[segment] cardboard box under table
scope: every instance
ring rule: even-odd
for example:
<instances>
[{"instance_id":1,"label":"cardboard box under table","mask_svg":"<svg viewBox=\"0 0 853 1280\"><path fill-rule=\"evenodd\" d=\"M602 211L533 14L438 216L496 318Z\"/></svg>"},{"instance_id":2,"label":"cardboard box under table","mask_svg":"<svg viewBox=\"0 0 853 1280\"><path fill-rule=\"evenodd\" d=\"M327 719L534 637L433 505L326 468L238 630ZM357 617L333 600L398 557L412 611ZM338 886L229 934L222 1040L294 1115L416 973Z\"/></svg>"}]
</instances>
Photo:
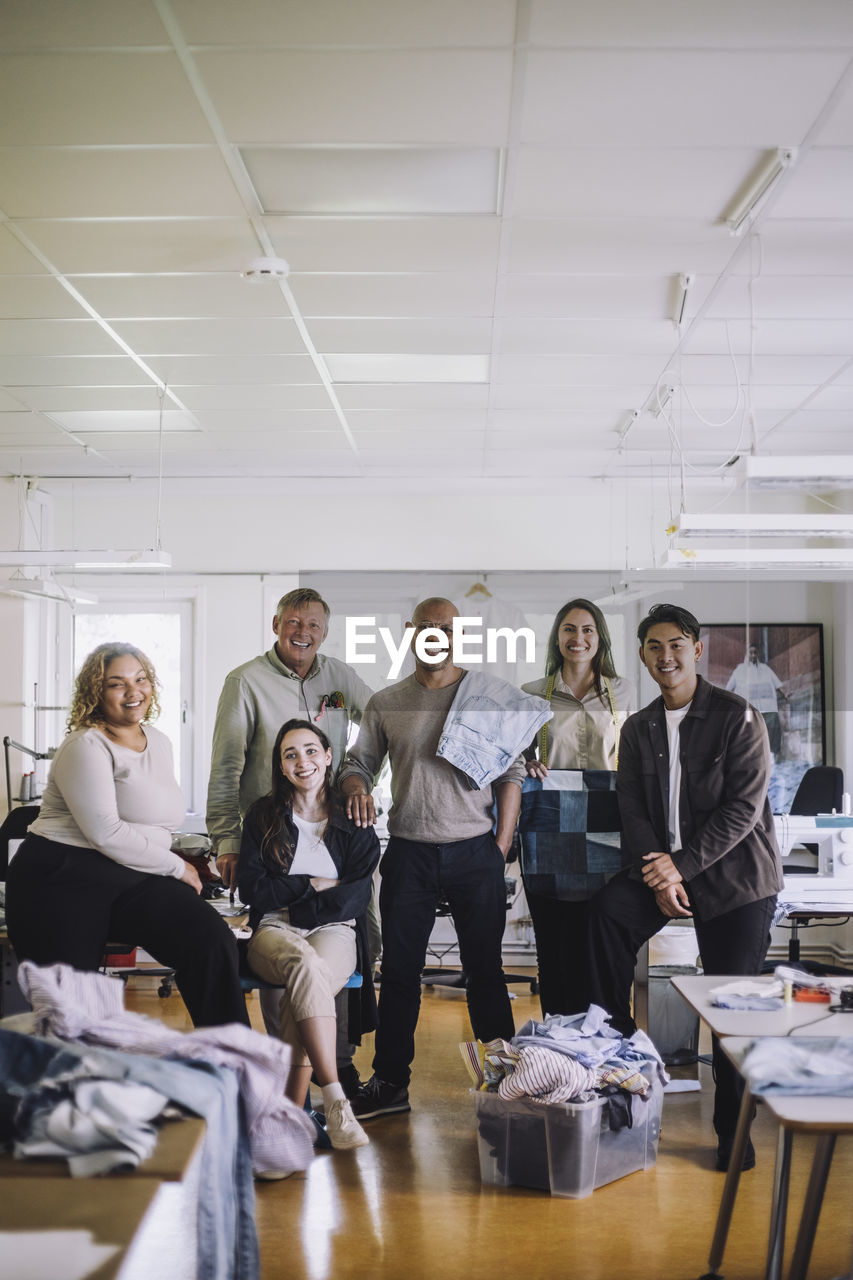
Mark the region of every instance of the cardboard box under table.
<instances>
[{"instance_id":1,"label":"cardboard box under table","mask_svg":"<svg viewBox=\"0 0 853 1280\"><path fill-rule=\"evenodd\" d=\"M544 1105L525 1098L505 1101L494 1092L475 1092L480 1167L482 1182L497 1186L517 1185L547 1190L557 1197L582 1198L591 1194L594 1189L655 1164L660 1128L663 1088L655 1072L648 1095L624 1095L630 1102L631 1126L611 1129L609 1098L597 1096L591 1101Z\"/></svg>"}]
</instances>

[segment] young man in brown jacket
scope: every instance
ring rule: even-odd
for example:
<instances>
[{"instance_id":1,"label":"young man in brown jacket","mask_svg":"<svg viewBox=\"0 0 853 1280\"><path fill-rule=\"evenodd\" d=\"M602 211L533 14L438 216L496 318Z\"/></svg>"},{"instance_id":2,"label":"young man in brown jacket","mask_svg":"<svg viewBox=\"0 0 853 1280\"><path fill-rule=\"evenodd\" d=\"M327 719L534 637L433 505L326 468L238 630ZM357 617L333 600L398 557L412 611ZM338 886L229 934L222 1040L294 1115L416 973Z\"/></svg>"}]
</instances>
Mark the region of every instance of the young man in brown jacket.
<instances>
[{"instance_id":1,"label":"young man in brown jacket","mask_svg":"<svg viewBox=\"0 0 853 1280\"><path fill-rule=\"evenodd\" d=\"M638 628L641 660L663 695L627 720L621 735L617 779L623 849L629 850L633 866L615 877L590 903L591 1000L611 1012L614 1027L628 1035L636 1028L630 1011L630 991L638 950L672 918L693 917L705 974L756 975L762 970L782 872L767 791L772 762L764 719L745 700L704 680L695 670L703 649L698 621L687 610L668 604L654 606ZM743 1090L739 1076L714 1042L715 1127L718 1136L717 1169L727 1169ZM755 1156L750 1142L743 1168L753 1167Z\"/></svg>"}]
</instances>

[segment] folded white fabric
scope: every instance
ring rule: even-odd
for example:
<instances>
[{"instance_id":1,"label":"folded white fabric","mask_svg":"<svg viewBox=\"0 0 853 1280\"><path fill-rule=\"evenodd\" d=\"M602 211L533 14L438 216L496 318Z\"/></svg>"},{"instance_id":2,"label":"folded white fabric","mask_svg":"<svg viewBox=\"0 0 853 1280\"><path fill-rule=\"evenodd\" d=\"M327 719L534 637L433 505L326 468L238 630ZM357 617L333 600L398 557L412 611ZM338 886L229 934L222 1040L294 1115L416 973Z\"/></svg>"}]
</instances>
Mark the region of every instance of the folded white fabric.
<instances>
[{"instance_id":1,"label":"folded white fabric","mask_svg":"<svg viewBox=\"0 0 853 1280\"><path fill-rule=\"evenodd\" d=\"M122 1168L135 1168L154 1151L158 1129L150 1122L161 1114L168 1104L168 1098L151 1087L131 1082L86 1079L70 1082L70 1096L59 1100L55 1107L36 1114L30 1136L14 1144L16 1157L56 1155L67 1159L72 1176L79 1177L97 1176Z\"/></svg>"},{"instance_id":2,"label":"folded white fabric","mask_svg":"<svg viewBox=\"0 0 853 1280\"><path fill-rule=\"evenodd\" d=\"M757 979L744 978L720 985L709 992L712 1005L722 1008L748 1010L770 1010L783 1007L784 1002L782 998L784 990L782 982L776 979L762 981Z\"/></svg>"}]
</instances>

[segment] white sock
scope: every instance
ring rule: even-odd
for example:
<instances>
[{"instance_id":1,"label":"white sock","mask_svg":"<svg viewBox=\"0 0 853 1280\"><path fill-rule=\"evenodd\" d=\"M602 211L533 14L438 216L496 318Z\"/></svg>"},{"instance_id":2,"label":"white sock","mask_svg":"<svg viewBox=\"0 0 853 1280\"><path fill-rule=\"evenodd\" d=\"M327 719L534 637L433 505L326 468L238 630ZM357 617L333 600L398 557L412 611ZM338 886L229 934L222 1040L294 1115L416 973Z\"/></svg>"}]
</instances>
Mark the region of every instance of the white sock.
<instances>
[{"instance_id":1,"label":"white sock","mask_svg":"<svg viewBox=\"0 0 853 1280\"><path fill-rule=\"evenodd\" d=\"M338 1081L322 1086L322 1093L324 1106L327 1110L336 1100L345 1099L346 1095L342 1086Z\"/></svg>"}]
</instances>

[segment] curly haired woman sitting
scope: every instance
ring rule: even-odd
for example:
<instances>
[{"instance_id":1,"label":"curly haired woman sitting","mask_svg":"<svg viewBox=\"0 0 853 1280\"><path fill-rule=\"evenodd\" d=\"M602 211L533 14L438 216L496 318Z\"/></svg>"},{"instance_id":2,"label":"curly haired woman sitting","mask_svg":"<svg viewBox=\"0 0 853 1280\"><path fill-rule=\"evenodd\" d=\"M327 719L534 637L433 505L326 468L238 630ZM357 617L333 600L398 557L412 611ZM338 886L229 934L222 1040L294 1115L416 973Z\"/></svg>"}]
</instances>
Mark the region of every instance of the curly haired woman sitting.
<instances>
[{"instance_id":1,"label":"curly haired woman sitting","mask_svg":"<svg viewBox=\"0 0 853 1280\"><path fill-rule=\"evenodd\" d=\"M111 643L99 646L85 659L76 681L66 735L54 758L39 815L9 866L6 889L7 926L17 957L42 965L64 963L81 970L98 970L108 940L143 946L159 962L174 969L176 982L195 1026L249 1021L239 979L236 941L225 923L201 897L199 874L171 849L172 833L185 818L185 801L174 775L169 738L149 725L159 712L156 675L148 658L131 644Z\"/></svg>"}]
</instances>

